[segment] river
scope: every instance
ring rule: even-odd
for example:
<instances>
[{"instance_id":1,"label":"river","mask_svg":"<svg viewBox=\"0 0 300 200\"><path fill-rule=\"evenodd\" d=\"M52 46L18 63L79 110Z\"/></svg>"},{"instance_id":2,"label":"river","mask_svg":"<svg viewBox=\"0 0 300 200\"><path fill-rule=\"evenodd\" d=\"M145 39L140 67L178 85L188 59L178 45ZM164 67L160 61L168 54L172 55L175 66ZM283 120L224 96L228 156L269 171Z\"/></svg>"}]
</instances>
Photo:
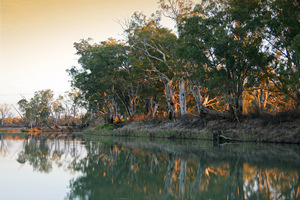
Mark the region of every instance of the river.
<instances>
[{"instance_id":1,"label":"river","mask_svg":"<svg viewBox=\"0 0 300 200\"><path fill-rule=\"evenodd\" d=\"M63 136L56 134L22 136L6 134L1 136L0 147L0 199L8 200L13 199L115 199L121 200L130 199L138 200L143 199L300 199L300 145L295 145L243 143L216 144L209 141L197 141L189 140L181 141L126 138L97 137Z\"/></svg>"}]
</instances>

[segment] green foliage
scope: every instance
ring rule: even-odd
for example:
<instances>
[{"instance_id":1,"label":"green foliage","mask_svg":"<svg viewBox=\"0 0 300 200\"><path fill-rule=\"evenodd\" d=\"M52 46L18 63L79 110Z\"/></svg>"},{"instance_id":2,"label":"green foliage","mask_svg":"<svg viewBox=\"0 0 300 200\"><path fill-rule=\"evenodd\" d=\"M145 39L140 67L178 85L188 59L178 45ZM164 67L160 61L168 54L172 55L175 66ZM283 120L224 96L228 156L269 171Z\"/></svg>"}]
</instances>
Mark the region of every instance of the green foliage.
<instances>
[{"instance_id":1,"label":"green foliage","mask_svg":"<svg viewBox=\"0 0 300 200\"><path fill-rule=\"evenodd\" d=\"M242 105L243 93L248 89L253 88L257 83L267 80L260 74L265 73L269 76L267 68L269 66L276 69L278 64L280 67L276 71L280 80L274 80L274 83L279 89L287 91L291 87L295 92L298 87L299 70L287 70L295 65L288 66L289 58L279 61L273 65L275 56L270 53L268 44L266 47L266 42L272 39L279 42L273 44L274 51L283 47L288 51L288 43L283 43L280 38L280 34L285 34L288 23L296 27L291 27L291 32L286 33L292 38L300 32L294 30L299 28L299 22L296 10L293 10L297 4L293 1L251 1L230 0L217 3L213 2L205 7L202 5L195 6L194 17L184 18L180 27L180 33L185 45L180 51L181 55L197 67L194 74L200 80L204 80L201 85L206 85L212 91L222 94L233 116L238 117L242 111ZM294 52L289 55L295 55L295 63L297 63L297 47L291 46ZM284 20L288 21L283 28ZM285 16L280 15L285 12ZM278 18L276 22L273 18ZM279 7L283 9L279 11Z\"/></svg>"},{"instance_id":2,"label":"green foliage","mask_svg":"<svg viewBox=\"0 0 300 200\"><path fill-rule=\"evenodd\" d=\"M82 67L80 70L74 67L67 71L72 77L72 85L82 91L83 96L88 103L87 105L87 109L92 112L99 112L109 117L105 120L109 122L109 118L120 118L120 112L127 112L128 117L133 117L136 111L136 106L138 99L138 92L141 86L141 81L139 75L139 70L136 66L136 59L131 53L130 47L113 39L108 39L110 40L102 42L99 44L90 44L91 40L83 40L79 43L74 43L77 50L77 54L80 56L79 61Z\"/></svg>"},{"instance_id":3,"label":"green foliage","mask_svg":"<svg viewBox=\"0 0 300 200\"><path fill-rule=\"evenodd\" d=\"M274 83L277 89L284 93L290 98L297 102L298 105L300 105L300 100L295 93L297 93L300 87L299 80L300 76L299 53L300 47L299 43L300 33L300 26L299 3L297 0L276 0L272 1L268 1L269 3L267 7L265 7L265 12L269 14L265 18L266 31L265 36L265 40L268 42L267 45L269 49L269 53L274 56L274 61L271 67L273 71L267 73Z\"/></svg>"},{"instance_id":4,"label":"green foliage","mask_svg":"<svg viewBox=\"0 0 300 200\"><path fill-rule=\"evenodd\" d=\"M53 99L53 91L49 89L47 90L43 90L35 92L34 97L32 98L28 101L25 99L20 100L18 103L20 109L23 114L25 119L31 124L40 125L38 124L43 124L47 123L47 121L51 113L51 103Z\"/></svg>"},{"instance_id":5,"label":"green foliage","mask_svg":"<svg viewBox=\"0 0 300 200\"><path fill-rule=\"evenodd\" d=\"M94 130L103 130L101 129L107 130L111 130L115 129L115 125L107 123L106 124L102 124L98 126L95 127Z\"/></svg>"},{"instance_id":6,"label":"green foliage","mask_svg":"<svg viewBox=\"0 0 300 200\"><path fill-rule=\"evenodd\" d=\"M83 40L74 44L77 51L81 68L73 67L67 71L72 78L72 85L82 91L82 99L90 113L103 117L106 122L119 121L125 118L133 118L142 114L149 116L159 104L159 112L166 117L166 110L180 110L182 93L179 93L179 81L186 81L184 91L192 91L194 99L188 94L183 94L191 99L187 105L194 106L199 110L216 109L213 105L208 103L212 99L218 101L218 108L222 107L229 112L234 119L239 120L243 111L244 101L247 92L262 90L270 92L281 92L300 105L299 81L300 75L299 69L300 57L300 36L299 3L295 0L232 0L218 1L208 0L194 6L192 2L188 0L168 1L160 0L161 13L154 14L149 18L140 13L134 13L127 25L124 33L127 37L125 42L121 42L114 39L93 44L91 39ZM161 14L175 20L177 30L174 32L160 24ZM24 100L20 105L28 105Z\"/></svg>"}]
</instances>

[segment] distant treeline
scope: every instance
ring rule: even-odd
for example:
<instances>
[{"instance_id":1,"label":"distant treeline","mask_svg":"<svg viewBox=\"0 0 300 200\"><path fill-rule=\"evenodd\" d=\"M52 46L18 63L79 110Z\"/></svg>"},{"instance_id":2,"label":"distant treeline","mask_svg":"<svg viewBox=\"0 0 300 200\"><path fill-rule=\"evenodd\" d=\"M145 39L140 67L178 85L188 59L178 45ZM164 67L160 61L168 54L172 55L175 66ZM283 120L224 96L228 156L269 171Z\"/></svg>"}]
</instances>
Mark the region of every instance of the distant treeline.
<instances>
[{"instance_id":1,"label":"distant treeline","mask_svg":"<svg viewBox=\"0 0 300 200\"><path fill-rule=\"evenodd\" d=\"M2 125L10 126L8 125L19 126L28 126L32 128L51 124L56 125L72 126L78 124L82 124L87 123L87 118L89 117L85 110L80 105L80 94L77 90L73 89L71 91L65 92L64 96L60 95L55 100L53 91L49 89L45 90L35 91L33 98L27 99L24 96L18 103L19 109L18 109L7 104L1 107L6 107L5 115L2 115ZM11 112L13 108L19 113L19 117L12 117ZM0 113L2 113L1 110L2 110L0 105Z\"/></svg>"},{"instance_id":2,"label":"distant treeline","mask_svg":"<svg viewBox=\"0 0 300 200\"><path fill-rule=\"evenodd\" d=\"M140 13L134 13L130 19L123 23L125 40L119 41L112 39L98 43L93 43L91 39L83 40L74 44L79 56L80 68L73 67L67 71L72 78L72 85L80 90L82 103L90 113L100 116L107 121L117 121L126 118L130 119L149 118L160 116L171 118L178 117L183 117L190 114L202 117L211 114L226 116L238 121L243 114L254 113L258 115L266 112L275 113L298 108L300 103L300 75L299 71L300 55L300 15L299 2L295 0L223 0L219 1L207 0L198 5L188 0L160 0L160 10L148 17ZM160 24L162 17L168 17L174 20L176 29L170 30Z\"/></svg>"}]
</instances>

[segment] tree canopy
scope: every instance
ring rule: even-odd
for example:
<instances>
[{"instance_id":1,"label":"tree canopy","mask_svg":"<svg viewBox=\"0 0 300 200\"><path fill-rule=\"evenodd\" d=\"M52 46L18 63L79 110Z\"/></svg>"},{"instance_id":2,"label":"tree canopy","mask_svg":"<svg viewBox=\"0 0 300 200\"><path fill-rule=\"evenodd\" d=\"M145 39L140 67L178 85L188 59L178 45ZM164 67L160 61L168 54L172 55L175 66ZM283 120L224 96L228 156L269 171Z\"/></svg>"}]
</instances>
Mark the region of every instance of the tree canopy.
<instances>
[{"instance_id":1,"label":"tree canopy","mask_svg":"<svg viewBox=\"0 0 300 200\"><path fill-rule=\"evenodd\" d=\"M231 116L235 120L239 121L241 115L254 111L263 112L276 112L300 107L300 74L299 70L300 48L300 12L298 0L240 0L204 1L200 4L195 4L191 1L187 0L162 1L160 3L161 10L150 17L135 12L124 28L126 38L123 42L113 39L93 44L91 39L83 40L74 44L78 54L80 67L73 67L67 71L72 78L72 85L80 90L87 109L102 116L106 121L117 121L125 118L146 117L158 115L173 118L195 113L200 117L215 111ZM162 26L160 22L162 17L170 17L176 24L174 31Z\"/></svg>"}]
</instances>

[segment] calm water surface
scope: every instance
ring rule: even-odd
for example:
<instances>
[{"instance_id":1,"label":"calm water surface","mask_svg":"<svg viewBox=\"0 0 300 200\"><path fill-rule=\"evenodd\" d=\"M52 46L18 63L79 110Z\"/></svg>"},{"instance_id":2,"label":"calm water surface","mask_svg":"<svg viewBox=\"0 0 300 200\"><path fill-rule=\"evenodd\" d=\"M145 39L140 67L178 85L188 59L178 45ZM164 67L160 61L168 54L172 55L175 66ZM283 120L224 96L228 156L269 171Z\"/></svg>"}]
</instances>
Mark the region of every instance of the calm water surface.
<instances>
[{"instance_id":1,"label":"calm water surface","mask_svg":"<svg viewBox=\"0 0 300 200\"><path fill-rule=\"evenodd\" d=\"M300 199L300 145L259 144L232 144L216 145L208 142L157 140L141 140L125 138L96 138L91 139L75 137L59 136L51 134L32 136L1 135L0 146L0 199L6 200L15 199L130 199L263 199Z\"/></svg>"}]
</instances>

